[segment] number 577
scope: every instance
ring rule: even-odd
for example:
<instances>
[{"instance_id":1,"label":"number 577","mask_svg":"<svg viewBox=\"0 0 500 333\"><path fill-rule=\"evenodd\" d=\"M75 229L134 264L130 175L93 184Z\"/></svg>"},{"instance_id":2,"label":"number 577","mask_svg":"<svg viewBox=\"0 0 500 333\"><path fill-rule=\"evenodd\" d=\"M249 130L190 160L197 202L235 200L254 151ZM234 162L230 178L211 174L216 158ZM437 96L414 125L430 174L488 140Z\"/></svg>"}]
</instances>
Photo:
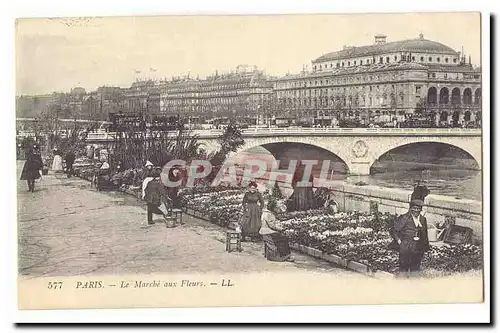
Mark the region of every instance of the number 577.
<instances>
[{"instance_id":1,"label":"number 577","mask_svg":"<svg viewBox=\"0 0 500 333\"><path fill-rule=\"evenodd\" d=\"M48 282L48 289L62 289L63 282Z\"/></svg>"}]
</instances>

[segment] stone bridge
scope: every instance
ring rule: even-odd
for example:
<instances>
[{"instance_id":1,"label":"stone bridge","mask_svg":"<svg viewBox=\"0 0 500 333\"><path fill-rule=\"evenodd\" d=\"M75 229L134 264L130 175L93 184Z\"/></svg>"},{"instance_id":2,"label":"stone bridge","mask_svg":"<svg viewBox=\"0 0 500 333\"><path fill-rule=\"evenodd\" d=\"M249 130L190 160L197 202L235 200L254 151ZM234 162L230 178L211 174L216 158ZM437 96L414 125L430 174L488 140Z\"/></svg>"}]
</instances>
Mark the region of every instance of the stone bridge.
<instances>
[{"instance_id":1,"label":"stone bridge","mask_svg":"<svg viewBox=\"0 0 500 333\"><path fill-rule=\"evenodd\" d=\"M235 154L257 146L263 146L282 143L295 144L304 144L318 147L328 151L339 157L347 165L350 175L369 175L371 166L384 154L394 149L405 145L419 143L438 143L450 145L465 151L477 162L479 169L482 169L482 140L481 131L477 129L402 129L334 128L311 129L305 128L292 129L288 128L282 129L273 128L269 129L245 130L243 134L246 143ZM214 151L220 148L215 138L204 137L200 135L201 146L207 151ZM279 152L272 151L273 155L278 159Z\"/></svg>"},{"instance_id":2,"label":"stone bridge","mask_svg":"<svg viewBox=\"0 0 500 333\"><path fill-rule=\"evenodd\" d=\"M370 167L384 154L394 149L408 144L427 143L440 143L455 147L465 152L477 162L478 168L482 169L482 134L480 129L436 128L307 128L254 128L242 130L245 143L235 154L259 146L286 144L301 144L310 145L321 148L339 157L347 165L350 175L370 175ZM201 143L201 148L208 152L219 150L217 139L223 131L213 130L201 130L192 132L197 135ZM112 140L113 133L90 133L88 138L89 142L101 143ZM276 156L279 152L271 152Z\"/></svg>"}]
</instances>

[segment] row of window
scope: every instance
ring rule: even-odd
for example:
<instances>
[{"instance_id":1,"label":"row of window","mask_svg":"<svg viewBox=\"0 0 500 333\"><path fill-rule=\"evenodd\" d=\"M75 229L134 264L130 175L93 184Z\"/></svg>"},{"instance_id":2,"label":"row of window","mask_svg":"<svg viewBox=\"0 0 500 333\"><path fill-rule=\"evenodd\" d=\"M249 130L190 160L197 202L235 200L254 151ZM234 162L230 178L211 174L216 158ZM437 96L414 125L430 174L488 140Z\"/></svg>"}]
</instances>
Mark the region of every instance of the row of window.
<instances>
[{"instance_id":1,"label":"row of window","mask_svg":"<svg viewBox=\"0 0 500 333\"><path fill-rule=\"evenodd\" d=\"M404 85L397 85L391 84L393 85L379 86L381 85L371 86L361 86L348 89L345 87L340 87L325 89L298 90L292 91L281 91L277 92L277 98L296 96L319 96L328 95L329 91L330 95L340 91L346 92L347 90L352 91L352 90L357 91L362 93L363 89L370 92L384 90L389 90L389 89L393 91L397 88L404 89Z\"/></svg>"},{"instance_id":2,"label":"row of window","mask_svg":"<svg viewBox=\"0 0 500 333\"><path fill-rule=\"evenodd\" d=\"M221 85L215 85L209 84L174 87L167 88L167 92L183 92L187 90L196 91L209 91L230 90L239 89L258 88L264 89L269 87L269 82L264 81L262 82L253 82L251 87L250 85L250 82L246 84Z\"/></svg>"},{"instance_id":3,"label":"row of window","mask_svg":"<svg viewBox=\"0 0 500 333\"><path fill-rule=\"evenodd\" d=\"M199 104L231 104L244 103L249 102L245 99L235 99L221 98L217 98L215 99L210 99L206 100L204 99L182 100L167 100L161 103L164 105L178 105Z\"/></svg>"},{"instance_id":4,"label":"row of window","mask_svg":"<svg viewBox=\"0 0 500 333\"><path fill-rule=\"evenodd\" d=\"M351 96L347 97L343 96L343 97L320 98L288 99L283 99L278 101L278 104L285 107L318 107L339 106L343 107L350 106L373 106L375 100L379 100L379 105L395 105L404 103L404 95L399 95L399 98L396 98L396 95L392 94L389 97L385 94L375 99L371 96L366 99L364 97L356 98Z\"/></svg>"},{"instance_id":5,"label":"row of window","mask_svg":"<svg viewBox=\"0 0 500 333\"><path fill-rule=\"evenodd\" d=\"M359 60L359 64L356 59L351 62L350 60L338 62L335 64L335 68L342 68L346 66L348 67L352 66L363 65L368 65L377 63L376 58L374 57L371 59ZM315 71L318 70L328 69L328 64L330 68L334 68L334 63L326 64L315 65L313 68ZM379 64L383 64L385 59L385 63L390 63L390 56L385 57L381 56L377 59ZM398 59L402 61L410 61L410 58L403 55L399 58L395 54L394 58L394 62L398 62ZM420 55L420 62L425 62L425 57ZM428 62L433 62L433 56L428 56ZM448 57L445 57L444 60L445 63L449 63L450 61ZM436 56L436 62L441 63L441 58ZM453 57L452 62L457 64L457 59ZM416 61L416 57L412 55L411 61Z\"/></svg>"},{"instance_id":6,"label":"row of window","mask_svg":"<svg viewBox=\"0 0 500 333\"><path fill-rule=\"evenodd\" d=\"M169 92L166 94L162 95L162 98L172 98L193 97L203 97L226 96L237 96L255 94L268 94L272 92L272 90L264 91L259 90L243 91L239 90L235 91L226 90L219 92L211 92L207 93L191 92L191 93L184 91L180 91L175 93Z\"/></svg>"},{"instance_id":7,"label":"row of window","mask_svg":"<svg viewBox=\"0 0 500 333\"><path fill-rule=\"evenodd\" d=\"M377 81L381 81L396 80L398 77L403 78L405 73L399 72L395 72L390 75L389 74L383 75L376 75L354 76L344 77L337 79L315 80L303 81L299 81L280 83L276 84L276 89L285 89L307 87L329 85L350 83L359 82Z\"/></svg>"}]
</instances>

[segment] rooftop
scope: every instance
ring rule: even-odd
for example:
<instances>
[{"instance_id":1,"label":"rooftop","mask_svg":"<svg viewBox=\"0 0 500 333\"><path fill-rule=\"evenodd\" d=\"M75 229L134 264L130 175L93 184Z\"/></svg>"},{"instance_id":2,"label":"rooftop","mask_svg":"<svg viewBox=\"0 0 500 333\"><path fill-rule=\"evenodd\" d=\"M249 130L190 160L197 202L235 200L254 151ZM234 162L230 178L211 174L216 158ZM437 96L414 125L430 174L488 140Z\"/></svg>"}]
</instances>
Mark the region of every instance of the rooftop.
<instances>
[{"instance_id":1,"label":"rooftop","mask_svg":"<svg viewBox=\"0 0 500 333\"><path fill-rule=\"evenodd\" d=\"M451 48L441 43L435 41L424 39L422 34L420 38L389 42L381 44L377 44L361 46L356 46L348 47L342 50L328 53L314 60L313 63L356 57L389 53L394 52L413 52L436 53L453 55L457 55L457 52ZM379 38L383 36L375 36Z\"/></svg>"}]
</instances>

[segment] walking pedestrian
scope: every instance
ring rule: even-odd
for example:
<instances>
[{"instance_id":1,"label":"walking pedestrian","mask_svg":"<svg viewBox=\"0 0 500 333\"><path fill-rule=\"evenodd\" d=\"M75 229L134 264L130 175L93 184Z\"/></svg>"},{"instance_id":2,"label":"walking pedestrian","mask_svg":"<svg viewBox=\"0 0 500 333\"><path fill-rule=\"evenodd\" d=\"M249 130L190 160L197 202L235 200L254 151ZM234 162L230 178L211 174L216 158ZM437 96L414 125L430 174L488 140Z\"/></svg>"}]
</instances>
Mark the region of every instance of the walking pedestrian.
<instances>
[{"instance_id":1,"label":"walking pedestrian","mask_svg":"<svg viewBox=\"0 0 500 333\"><path fill-rule=\"evenodd\" d=\"M63 171L62 158L62 154L60 150L56 147L55 147L53 151L54 159L53 157L52 169L55 173L59 173Z\"/></svg>"},{"instance_id":2,"label":"walking pedestrian","mask_svg":"<svg viewBox=\"0 0 500 333\"><path fill-rule=\"evenodd\" d=\"M43 163L38 145L35 144L28 152L28 156L23 168L20 179L22 180L26 180L28 185L28 192L34 192L35 180L41 178L40 171L43 167Z\"/></svg>"},{"instance_id":3,"label":"walking pedestrian","mask_svg":"<svg viewBox=\"0 0 500 333\"><path fill-rule=\"evenodd\" d=\"M410 275L415 275L419 272L421 263L425 252L429 251L430 249L427 231L427 220L421 214L424 203L422 200L411 200L409 211L405 214L398 217L394 223L393 234L394 241L399 245L399 269L401 277L406 277Z\"/></svg>"},{"instance_id":4,"label":"walking pedestrian","mask_svg":"<svg viewBox=\"0 0 500 333\"><path fill-rule=\"evenodd\" d=\"M65 160L67 176L69 179L72 175L73 171L73 166L75 159L75 155L71 148L66 154L65 156Z\"/></svg>"},{"instance_id":5,"label":"walking pedestrian","mask_svg":"<svg viewBox=\"0 0 500 333\"><path fill-rule=\"evenodd\" d=\"M149 225L154 224L153 218L153 214L162 215L168 226L168 221L167 214L163 212L160 208L162 201L166 208L169 213L170 209L168 208L169 202L168 195L165 187L160 178L161 172L161 168L155 168L153 175L153 179L148 182L145 189L145 194L144 199L147 204L147 221Z\"/></svg>"}]
</instances>

